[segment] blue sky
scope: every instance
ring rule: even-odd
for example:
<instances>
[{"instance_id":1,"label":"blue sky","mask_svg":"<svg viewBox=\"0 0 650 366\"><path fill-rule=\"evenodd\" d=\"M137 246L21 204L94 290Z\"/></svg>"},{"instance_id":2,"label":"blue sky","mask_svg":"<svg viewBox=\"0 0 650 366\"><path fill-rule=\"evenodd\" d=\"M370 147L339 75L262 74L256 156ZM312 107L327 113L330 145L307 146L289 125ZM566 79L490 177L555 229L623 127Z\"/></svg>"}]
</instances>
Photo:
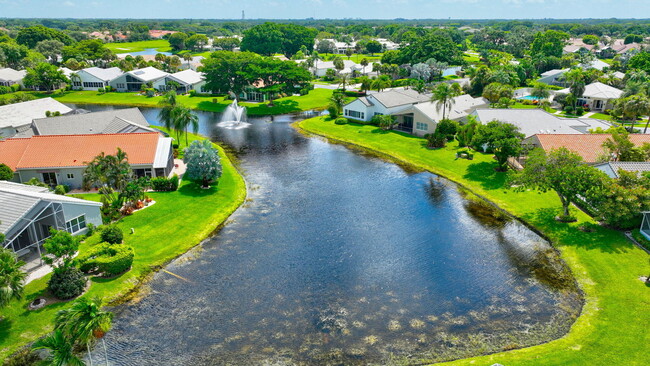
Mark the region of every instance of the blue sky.
<instances>
[{"instance_id":1,"label":"blue sky","mask_svg":"<svg viewBox=\"0 0 650 366\"><path fill-rule=\"evenodd\" d=\"M184 18L239 19L243 9L248 19L259 18L275 19L282 18L362 18L366 19L421 18L436 18L474 19L497 18L621 18L650 17L650 0L296 0L114 0L0 0L0 17L103 18Z\"/></svg>"}]
</instances>

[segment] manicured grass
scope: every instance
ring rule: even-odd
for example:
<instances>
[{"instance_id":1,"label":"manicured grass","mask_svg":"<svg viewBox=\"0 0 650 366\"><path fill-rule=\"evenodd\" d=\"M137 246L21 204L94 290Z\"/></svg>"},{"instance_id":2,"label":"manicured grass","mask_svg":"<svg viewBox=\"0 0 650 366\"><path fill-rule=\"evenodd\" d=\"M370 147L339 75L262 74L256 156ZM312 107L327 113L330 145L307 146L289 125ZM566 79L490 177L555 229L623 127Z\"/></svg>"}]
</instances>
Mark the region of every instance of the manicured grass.
<instances>
[{"instance_id":1,"label":"manicured grass","mask_svg":"<svg viewBox=\"0 0 650 366\"><path fill-rule=\"evenodd\" d=\"M167 40L148 40L146 41L129 42L119 43L109 43L105 44L106 47L115 53L127 53L145 51L143 50L153 48L160 52L171 52L171 46Z\"/></svg>"},{"instance_id":2,"label":"manicured grass","mask_svg":"<svg viewBox=\"0 0 650 366\"><path fill-rule=\"evenodd\" d=\"M107 301L117 301L141 284L148 274L197 245L225 221L236 208L244 201L246 194L245 182L220 147L223 167L223 174L217 186L204 190L197 185L184 180L177 192L147 193L156 201L154 205L121 220L118 224L125 234L125 243L133 246L136 254L132 269L128 272L110 279L96 278L91 279L92 285L84 296L101 296ZM19 301L14 300L1 312L5 319L0 321L0 360L4 358L22 346L44 335L51 330L54 316L57 311L67 307L70 303L57 303L36 311L27 311L27 304L45 292L48 276L27 284L24 298ZM81 245L81 253L100 241L96 233ZM190 134L190 141L204 138ZM98 199L98 195L85 195L85 198ZM135 234L130 234L130 228L135 228ZM183 148L185 139L180 141Z\"/></svg>"},{"instance_id":3,"label":"manicured grass","mask_svg":"<svg viewBox=\"0 0 650 366\"><path fill-rule=\"evenodd\" d=\"M591 118L604 120L611 121L615 121L615 119L611 116L607 114L601 113L595 113L588 118Z\"/></svg>"},{"instance_id":4,"label":"manicured grass","mask_svg":"<svg viewBox=\"0 0 650 366\"><path fill-rule=\"evenodd\" d=\"M468 51L467 51L463 53L463 56L462 56L465 61L469 63L480 63L481 59L480 60L480 55L472 53L471 53Z\"/></svg>"},{"instance_id":5,"label":"manicured grass","mask_svg":"<svg viewBox=\"0 0 650 366\"><path fill-rule=\"evenodd\" d=\"M579 231L577 226L585 222L593 223L593 219L581 211L573 210L579 221L571 224L558 223L554 218L560 211L560 201L552 192L542 193L533 191L519 192L505 188L506 174L493 171L496 164L490 155L476 153L474 161L455 159L456 143L442 149L428 150L423 139L397 132L384 132L374 126L354 124L336 125L326 117L317 117L300 122L299 126L306 131L363 147L446 177L470 189L533 226L551 240L571 269L584 293L585 303L580 316L566 336L541 345L446 363L450 365L490 365L496 363L511 365L650 365L648 325L650 321L650 289L637 278L650 272L647 254L627 240L621 232L601 227L590 233Z\"/></svg>"},{"instance_id":6,"label":"manicured grass","mask_svg":"<svg viewBox=\"0 0 650 366\"><path fill-rule=\"evenodd\" d=\"M112 105L125 105L141 107L157 107L163 98L161 96L147 97L138 93L120 93L114 92L101 94L93 91L67 91L48 95L40 93L36 96L43 97L50 96L63 103ZM274 106L269 108L268 103L250 103L244 102L240 104L247 106L249 115L275 115L317 109L325 109L334 90L317 88L311 91L306 96L291 96L274 100ZM179 103L193 109L212 112L222 112L232 101L226 99L222 96L196 96L180 95L177 99Z\"/></svg>"}]
</instances>

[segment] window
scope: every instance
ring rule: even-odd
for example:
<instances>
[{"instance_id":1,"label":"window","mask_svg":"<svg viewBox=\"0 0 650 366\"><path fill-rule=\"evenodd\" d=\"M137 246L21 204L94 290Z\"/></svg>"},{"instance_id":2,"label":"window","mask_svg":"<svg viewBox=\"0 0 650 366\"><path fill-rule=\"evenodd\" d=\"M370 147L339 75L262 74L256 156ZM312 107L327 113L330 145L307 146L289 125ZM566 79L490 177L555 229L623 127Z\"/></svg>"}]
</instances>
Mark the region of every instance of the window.
<instances>
[{"instance_id":1,"label":"window","mask_svg":"<svg viewBox=\"0 0 650 366\"><path fill-rule=\"evenodd\" d=\"M428 124L420 122L416 122L416 128L417 130L426 131L428 130Z\"/></svg>"},{"instance_id":2,"label":"window","mask_svg":"<svg viewBox=\"0 0 650 366\"><path fill-rule=\"evenodd\" d=\"M376 112L375 111L374 116L380 115L383 115L383 113L381 113Z\"/></svg>"},{"instance_id":3,"label":"window","mask_svg":"<svg viewBox=\"0 0 650 366\"><path fill-rule=\"evenodd\" d=\"M74 81L73 84L73 86L77 87L81 87L82 86L82 82L78 81Z\"/></svg>"},{"instance_id":4,"label":"window","mask_svg":"<svg viewBox=\"0 0 650 366\"><path fill-rule=\"evenodd\" d=\"M347 116L358 119L364 119L364 112L360 112L352 110L346 110L347 112Z\"/></svg>"},{"instance_id":5,"label":"window","mask_svg":"<svg viewBox=\"0 0 650 366\"><path fill-rule=\"evenodd\" d=\"M83 229L86 228L86 223L84 214L80 216L75 218L67 222L66 223L66 229L69 233L73 234L78 232Z\"/></svg>"},{"instance_id":6,"label":"window","mask_svg":"<svg viewBox=\"0 0 650 366\"><path fill-rule=\"evenodd\" d=\"M53 187L54 186L58 185L57 180L56 173L52 172L44 172L43 174L42 172L43 182L46 184Z\"/></svg>"},{"instance_id":7,"label":"window","mask_svg":"<svg viewBox=\"0 0 650 366\"><path fill-rule=\"evenodd\" d=\"M67 179L74 179L74 174L70 173L67 173Z\"/></svg>"},{"instance_id":8,"label":"window","mask_svg":"<svg viewBox=\"0 0 650 366\"><path fill-rule=\"evenodd\" d=\"M116 86L116 88L121 89L127 88L125 87L127 86L123 83L117 83Z\"/></svg>"},{"instance_id":9,"label":"window","mask_svg":"<svg viewBox=\"0 0 650 366\"><path fill-rule=\"evenodd\" d=\"M100 88L104 87L104 84L101 82L83 82L83 87L88 88Z\"/></svg>"}]
</instances>

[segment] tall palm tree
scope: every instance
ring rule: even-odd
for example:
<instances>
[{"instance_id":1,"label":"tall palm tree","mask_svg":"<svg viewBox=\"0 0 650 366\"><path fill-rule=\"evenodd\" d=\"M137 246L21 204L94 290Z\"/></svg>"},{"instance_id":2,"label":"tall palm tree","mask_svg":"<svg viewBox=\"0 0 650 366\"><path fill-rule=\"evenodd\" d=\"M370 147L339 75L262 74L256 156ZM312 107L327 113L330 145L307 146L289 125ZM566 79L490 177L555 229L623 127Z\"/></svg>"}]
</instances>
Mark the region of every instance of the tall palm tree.
<instances>
[{"instance_id":1,"label":"tall palm tree","mask_svg":"<svg viewBox=\"0 0 650 366\"><path fill-rule=\"evenodd\" d=\"M175 129L178 131L184 131L186 141L186 145L188 145L188 135L187 137L188 128L191 126L194 133L198 133L199 124L197 115L193 113L191 109L184 107L178 106L173 109L171 113L174 123Z\"/></svg>"},{"instance_id":2,"label":"tall palm tree","mask_svg":"<svg viewBox=\"0 0 650 366\"><path fill-rule=\"evenodd\" d=\"M174 129L174 121L172 116L172 112L177 105L177 95L175 90L171 90L163 95L163 99L158 103L162 107L159 113L158 117L163 124L167 129ZM178 130L177 133L177 141L178 139Z\"/></svg>"},{"instance_id":3,"label":"tall palm tree","mask_svg":"<svg viewBox=\"0 0 650 366\"><path fill-rule=\"evenodd\" d=\"M580 68L576 68L566 72L563 76L565 82L569 83L569 88L571 93L574 97L574 101L573 106L575 111L578 98L581 98L584 91L585 85L584 81L585 77L584 73Z\"/></svg>"},{"instance_id":4,"label":"tall palm tree","mask_svg":"<svg viewBox=\"0 0 650 366\"><path fill-rule=\"evenodd\" d=\"M188 69L190 68L190 64L189 62L193 59L193 55L192 57L191 53L187 52L188 53L183 54L183 60L187 61Z\"/></svg>"},{"instance_id":5,"label":"tall palm tree","mask_svg":"<svg viewBox=\"0 0 650 366\"><path fill-rule=\"evenodd\" d=\"M330 102L337 108L339 114L341 113L344 105L345 105L346 99L345 94L340 92L334 92L330 98Z\"/></svg>"},{"instance_id":6,"label":"tall palm tree","mask_svg":"<svg viewBox=\"0 0 650 366\"><path fill-rule=\"evenodd\" d=\"M86 346L88 351L88 358L92 366L92 357L90 351L90 344L97 339L101 339L104 350L106 363L108 366L108 359L104 336L107 331L111 329L112 323L113 313L101 310L102 299L98 298L82 298L75 301L70 308L59 311L56 315L55 322L55 331L59 331L68 336L75 342Z\"/></svg>"},{"instance_id":7,"label":"tall palm tree","mask_svg":"<svg viewBox=\"0 0 650 366\"><path fill-rule=\"evenodd\" d=\"M451 85L447 83L439 83L433 90L431 98L431 102L435 104L438 111L442 109L443 120L446 119L446 114L447 110L451 109L455 103L454 99L457 95Z\"/></svg>"},{"instance_id":8,"label":"tall palm tree","mask_svg":"<svg viewBox=\"0 0 650 366\"><path fill-rule=\"evenodd\" d=\"M20 269L25 263L22 261L18 261L15 253L7 249L0 249L0 308L6 306L11 299L19 299L22 297L23 289L23 282L27 274ZM0 242L5 240L3 237Z\"/></svg>"},{"instance_id":9,"label":"tall palm tree","mask_svg":"<svg viewBox=\"0 0 650 366\"><path fill-rule=\"evenodd\" d=\"M60 330L56 330L47 337L37 340L32 346L33 349L47 349L50 353L49 357L46 359L44 365L55 366L85 366L85 364L82 360L75 356L73 350L75 343Z\"/></svg>"}]
</instances>

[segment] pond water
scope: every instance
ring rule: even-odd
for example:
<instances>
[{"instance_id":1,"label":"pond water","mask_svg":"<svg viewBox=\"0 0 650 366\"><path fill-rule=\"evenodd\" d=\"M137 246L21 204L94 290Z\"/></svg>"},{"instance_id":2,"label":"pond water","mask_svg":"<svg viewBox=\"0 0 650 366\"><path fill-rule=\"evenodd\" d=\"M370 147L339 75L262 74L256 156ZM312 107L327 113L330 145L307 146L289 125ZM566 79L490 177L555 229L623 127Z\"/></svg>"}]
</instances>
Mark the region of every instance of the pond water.
<instances>
[{"instance_id":1,"label":"pond water","mask_svg":"<svg viewBox=\"0 0 650 366\"><path fill-rule=\"evenodd\" d=\"M122 50L117 49L118 53L118 55L123 54L127 54L127 53L134 57L140 55L155 55L159 53L165 55L170 56L173 54L170 52L165 52L157 51L156 48L148 48L141 51L135 52L131 52L127 51L121 52Z\"/></svg>"},{"instance_id":2,"label":"pond water","mask_svg":"<svg viewBox=\"0 0 650 366\"><path fill-rule=\"evenodd\" d=\"M215 128L219 115L200 112L201 132L230 147L238 156L249 187L248 200L218 234L165 268L186 281L164 272L157 273L138 299L117 308L113 329L106 338L111 365L250 365L254 364L309 365L420 363L424 360L450 359L544 342L564 334L581 309L581 299L566 268L544 240L518 222L477 201L468 198L453 184L430 173L415 172L316 138L305 137L289 126L294 116L249 119L250 128L235 130ZM157 109L142 110L150 123L157 124ZM103 359L103 349L99 346L94 354L96 363ZM80 106L94 111L113 107Z\"/></svg>"}]
</instances>

